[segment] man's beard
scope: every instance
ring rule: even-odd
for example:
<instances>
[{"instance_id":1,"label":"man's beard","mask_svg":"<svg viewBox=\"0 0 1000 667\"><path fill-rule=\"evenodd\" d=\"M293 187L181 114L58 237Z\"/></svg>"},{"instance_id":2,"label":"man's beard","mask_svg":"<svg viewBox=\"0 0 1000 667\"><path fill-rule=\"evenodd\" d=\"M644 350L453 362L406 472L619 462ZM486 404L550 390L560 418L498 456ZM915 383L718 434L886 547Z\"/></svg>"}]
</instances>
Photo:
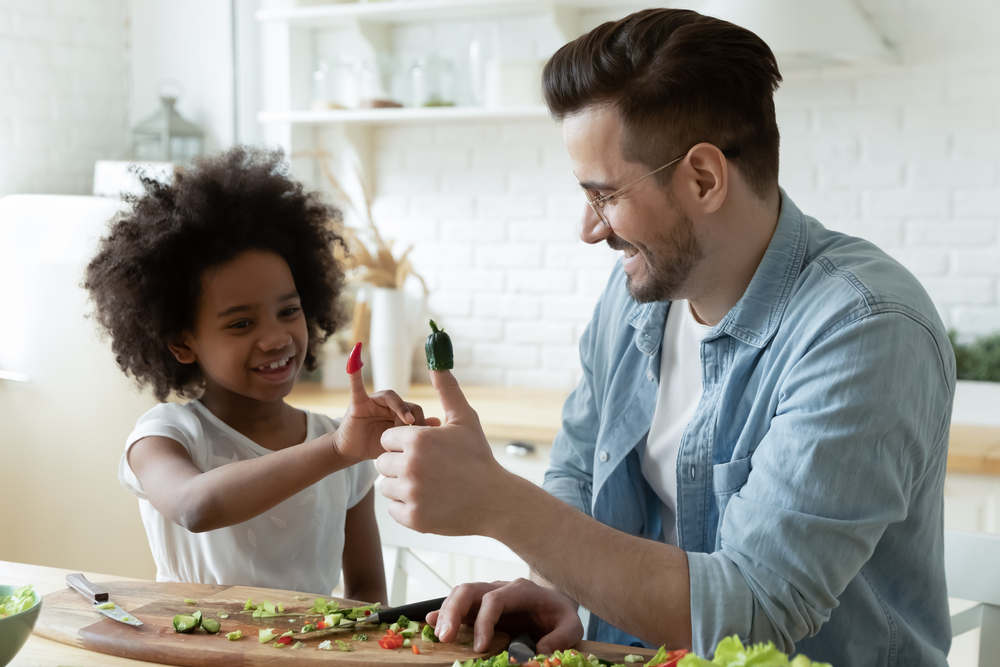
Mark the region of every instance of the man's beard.
<instances>
[{"instance_id":1,"label":"man's beard","mask_svg":"<svg viewBox=\"0 0 1000 667\"><path fill-rule=\"evenodd\" d=\"M688 278L695 264L703 258L703 253L694 234L692 220L674 206L672 211L677 221L664 238L656 238L650 245L634 244L642 254L646 270L646 279L640 284L629 274L626 278L626 288L633 300L639 303L658 301L671 301L678 298L680 290ZM608 238L608 245L616 250L622 250L632 245L617 237Z\"/></svg>"}]
</instances>

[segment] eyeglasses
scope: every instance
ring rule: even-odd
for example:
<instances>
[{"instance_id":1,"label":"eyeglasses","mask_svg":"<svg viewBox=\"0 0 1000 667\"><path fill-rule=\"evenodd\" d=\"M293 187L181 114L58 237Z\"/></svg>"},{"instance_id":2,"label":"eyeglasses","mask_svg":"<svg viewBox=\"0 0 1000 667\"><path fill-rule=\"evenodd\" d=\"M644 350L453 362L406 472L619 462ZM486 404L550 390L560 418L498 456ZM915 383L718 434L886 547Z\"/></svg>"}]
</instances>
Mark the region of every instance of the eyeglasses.
<instances>
[{"instance_id":1,"label":"eyeglasses","mask_svg":"<svg viewBox=\"0 0 1000 667\"><path fill-rule=\"evenodd\" d=\"M669 167L686 157L687 152L662 166L632 181L621 188L607 195L595 197L592 197L590 191L581 185L585 196L589 204L603 224L609 228L612 227L603 213L603 209L606 204L617 197L640 181ZM741 148L729 148L721 151L724 156L728 158L734 158L740 156Z\"/></svg>"}]
</instances>

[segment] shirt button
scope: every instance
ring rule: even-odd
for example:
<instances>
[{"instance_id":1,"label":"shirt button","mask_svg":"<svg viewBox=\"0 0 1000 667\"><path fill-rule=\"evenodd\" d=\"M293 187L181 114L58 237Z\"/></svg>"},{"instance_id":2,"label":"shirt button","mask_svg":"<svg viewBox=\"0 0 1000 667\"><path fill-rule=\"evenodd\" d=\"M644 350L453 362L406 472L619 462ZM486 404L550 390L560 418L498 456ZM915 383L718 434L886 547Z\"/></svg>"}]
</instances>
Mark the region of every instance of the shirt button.
<instances>
[{"instance_id":1,"label":"shirt button","mask_svg":"<svg viewBox=\"0 0 1000 667\"><path fill-rule=\"evenodd\" d=\"M599 455L599 459L601 463L607 462L609 457L607 452L605 451L601 451Z\"/></svg>"},{"instance_id":2,"label":"shirt button","mask_svg":"<svg viewBox=\"0 0 1000 667\"><path fill-rule=\"evenodd\" d=\"M654 377L653 370L649 369L648 368L646 376L648 381L653 381Z\"/></svg>"}]
</instances>

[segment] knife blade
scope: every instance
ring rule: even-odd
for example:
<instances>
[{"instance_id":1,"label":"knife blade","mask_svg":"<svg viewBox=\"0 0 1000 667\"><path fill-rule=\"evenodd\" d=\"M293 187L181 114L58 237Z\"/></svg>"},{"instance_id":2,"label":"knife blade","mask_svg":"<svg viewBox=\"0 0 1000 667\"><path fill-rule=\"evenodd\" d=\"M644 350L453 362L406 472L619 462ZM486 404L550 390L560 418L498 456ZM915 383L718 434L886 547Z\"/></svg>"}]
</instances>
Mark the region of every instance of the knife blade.
<instances>
[{"instance_id":1,"label":"knife blade","mask_svg":"<svg viewBox=\"0 0 1000 667\"><path fill-rule=\"evenodd\" d=\"M533 659L536 654L537 648L535 643L526 630L516 636L511 642L508 648L508 655L519 664L523 664Z\"/></svg>"},{"instance_id":2,"label":"knife blade","mask_svg":"<svg viewBox=\"0 0 1000 667\"><path fill-rule=\"evenodd\" d=\"M423 622L423 618L432 611L439 610L446 598L443 597L414 603L393 608L382 609L366 617L331 628L303 633L298 633L291 635L291 639L298 639L315 638L336 633L342 630L351 629L360 623L364 624L395 623L401 616L405 616L409 619Z\"/></svg>"},{"instance_id":3,"label":"knife blade","mask_svg":"<svg viewBox=\"0 0 1000 667\"><path fill-rule=\"evenodd\" d=\"M86 579L82 573L68 574L66 578L67 585L80 593L85 598L92 602L93 608L97 611L121 623L134 626L141 626L143 623L116 604L110 601L108 593Z\"/></svg>"}]
</instances>

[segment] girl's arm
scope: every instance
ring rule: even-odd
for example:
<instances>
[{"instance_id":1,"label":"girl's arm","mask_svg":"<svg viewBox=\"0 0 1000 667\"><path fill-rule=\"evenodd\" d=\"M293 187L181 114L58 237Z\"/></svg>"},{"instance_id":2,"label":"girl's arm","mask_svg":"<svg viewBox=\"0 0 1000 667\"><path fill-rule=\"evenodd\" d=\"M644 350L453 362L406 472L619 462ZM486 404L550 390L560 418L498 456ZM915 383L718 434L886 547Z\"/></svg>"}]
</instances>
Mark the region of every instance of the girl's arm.
<instances>
[{"instance_id":1,"label":"girl's arm","mask_svg":"<svg viewBox=\"0 0 1000 667\"><path fill-rule=\"evenodd\" d=\"M169 519L193 532L202 532L237 524L257 516L329 475L360 461L377 457L382 453L381 436L387 429L405 424L436 425L441 422L433 418L425 420L420 405L404 402L395 392L385 391L368 396L358 371L351 375L352 395L351 402L339 428L316 439L277 451L255 459L233 462L204 473L195 465L186 449L177 441L161 436L150 436L136 441L128 451L128 462L154 508Z\"/></svg>"},{"instance_id":2,"label":"girl's arm","mask_svg":"<svg viewBox=\"0 0 1000 667\"><path fill-rule=\"evenodd\" d=\"M345 586L345 598L370 603L378 602L388 605L381 542L374 510L374 488L372 488L363 499L346 513L345 540L342 560Z\"/></svg>"},{"instance_id":3,"label":"girl's arm","mask_svg":"<svg viewBox=\"0 0 1000 667\"><path fill-rule=\"evenodd\" d=\"M201 471L193 462L185 448L175 440L160 436L152 436L140 439L129 449L127 460L153 507L167 518L193 532L202 532L236 524L257 516L336 471L347 467L353 462L344 459L333 445L334 432L313 440L280 450L254 459L234 462L206 472Z\"/></svg>"}]
</instances>

